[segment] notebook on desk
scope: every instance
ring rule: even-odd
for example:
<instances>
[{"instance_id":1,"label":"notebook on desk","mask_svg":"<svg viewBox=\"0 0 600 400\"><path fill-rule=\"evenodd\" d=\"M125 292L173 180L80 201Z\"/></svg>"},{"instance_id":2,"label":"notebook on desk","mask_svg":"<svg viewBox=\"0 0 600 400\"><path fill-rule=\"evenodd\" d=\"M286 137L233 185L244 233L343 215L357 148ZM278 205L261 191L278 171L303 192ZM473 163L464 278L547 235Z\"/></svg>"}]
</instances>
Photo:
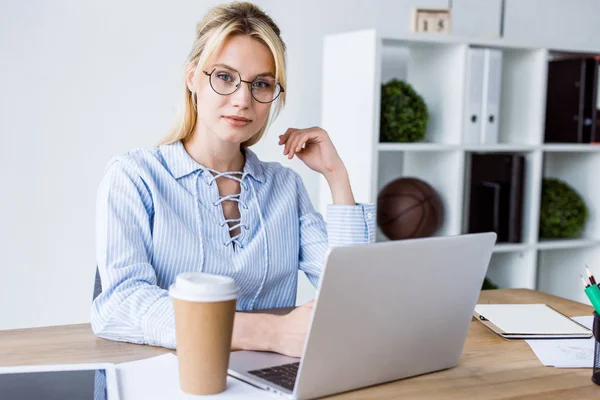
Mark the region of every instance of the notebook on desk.
<instances>
[{"instance_id":1,"label":"notebook on desk","mask_svg":"<svg viewBox=\"0 0 600 400\"><path fill-rule=\"evenodd\" d=\"M571 338L575 339L588 338L592 336L591 330L545 304L479 304L475 307L474 316L487 327L505 339L564 339Z\"/></svg>"}]
</instances>

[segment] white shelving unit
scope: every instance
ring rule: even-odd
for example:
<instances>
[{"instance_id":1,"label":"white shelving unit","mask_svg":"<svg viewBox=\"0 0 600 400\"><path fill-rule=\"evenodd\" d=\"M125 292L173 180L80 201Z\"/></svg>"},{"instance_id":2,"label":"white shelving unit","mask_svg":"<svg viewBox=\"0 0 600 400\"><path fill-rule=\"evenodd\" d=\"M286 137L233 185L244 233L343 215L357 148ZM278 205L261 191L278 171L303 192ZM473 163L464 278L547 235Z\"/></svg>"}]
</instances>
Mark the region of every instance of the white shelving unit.
<instances>
[{"instance_id":1,"label":"white shelving unit","mask_svg":"<svg viewBox=\"0 0 600 400\"><path fill-rule=\"evenodd\" d=\"M522 230L522 243L500 243L496 245L488 271L488 278L502 287L521 287L541 290L586 302L579 276L586 263L600 276L600 190L595 173L600 172L600 145L564 144L543 144L544 132L546 88L548 61L556 53L600 53L600 49L560 49L527 47L501 40L477 40L436 34L412 34L401 37L382 37L373 29L326 36L324 43L322 108L322 127L328 131L348 169L356 201L376 203L378 191L390 181L402 176L412 176L422 179L434 187L442 199L445 215L444 223L435 236L456 235L465 232L465 184L469 175L469 153L505 152L525 154L526 159ZM484 47L502 50L502 89L498 145L475 145L462 143L468 47ZM424 99L428 106L430 117L425 140L418 143L379 143L381 85L393 78L407 80ZM540 240L538 236L542 177L558 177L572 185L584 198L591 212L583 237L571 240ZM327 183L321 179L319 208L323 213L331 198ZM377 241L387 240L379 231Z\"/></svg>"}]
</instances>

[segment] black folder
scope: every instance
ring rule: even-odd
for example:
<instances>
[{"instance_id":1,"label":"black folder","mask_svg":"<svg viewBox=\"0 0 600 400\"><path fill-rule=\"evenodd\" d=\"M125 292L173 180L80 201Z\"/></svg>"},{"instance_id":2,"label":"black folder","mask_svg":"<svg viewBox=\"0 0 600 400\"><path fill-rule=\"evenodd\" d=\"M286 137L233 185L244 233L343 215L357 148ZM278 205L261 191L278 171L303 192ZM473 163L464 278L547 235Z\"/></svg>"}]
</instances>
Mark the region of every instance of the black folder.
<instances>
[{"instance_id":1,"label":"black folder","mask_svg":"<svg viewBox=\"0 0 600 400\"><path fill-rule=\"evenodd\" d=\"M572 57L564 59L557 59L549 62L548 71L545 129L545 143L590 143L600 141L600 134L598 126L600 117L597 106L598 88L598 78L600 59L596 57Z\"/></svg>"},{"instance_id":2,"label":"black folder","mask_svg":"<svg viewBox=\"0 0 600 400\"><path fill-rule=\"evenodd\" d=\"M516 243L521 242L522 234L522 211L525 164L525 158L522 154L502 153L487 153L483 154L471 154L471 173L469 206L468 229L469 233L493 231L498 235L497 242L507 242Z\"/></svg>"}]
</instances>

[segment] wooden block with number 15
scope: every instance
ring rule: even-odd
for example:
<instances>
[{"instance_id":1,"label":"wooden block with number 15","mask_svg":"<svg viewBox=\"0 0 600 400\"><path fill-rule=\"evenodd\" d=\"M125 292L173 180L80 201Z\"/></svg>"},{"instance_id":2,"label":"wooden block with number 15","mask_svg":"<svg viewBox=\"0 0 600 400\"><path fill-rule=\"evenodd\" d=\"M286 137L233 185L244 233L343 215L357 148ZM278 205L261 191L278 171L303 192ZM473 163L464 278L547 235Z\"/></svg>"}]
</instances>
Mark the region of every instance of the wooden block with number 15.
<instances>
[{"instance_id":1,"label":"wooden block with number 15","mask_svg":"<svg viewBox=\"0 0 600 400\"><path fill-rule=\"evenodd\" d=\"M423 32L446 33L450 33L450 26L451 20L450 9L423 9L415 8L413 15L413 19L412 28L413 32Z\"/></svg>"}]
</instances>

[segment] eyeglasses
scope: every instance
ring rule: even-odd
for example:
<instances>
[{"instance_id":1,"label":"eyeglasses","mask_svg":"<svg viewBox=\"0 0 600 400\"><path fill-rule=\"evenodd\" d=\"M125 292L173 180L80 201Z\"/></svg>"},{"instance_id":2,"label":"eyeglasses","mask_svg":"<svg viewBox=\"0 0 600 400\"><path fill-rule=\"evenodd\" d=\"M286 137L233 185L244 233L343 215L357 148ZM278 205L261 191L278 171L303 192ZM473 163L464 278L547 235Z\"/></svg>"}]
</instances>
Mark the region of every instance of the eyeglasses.
<instances>
[{"instance_id":1,"label":"eyeglasses","mask_svg":"<svg viewBox=\"0 0 600 400\"><path fill-rule=\"evenodd\" d=\"M212 88L217 94L224 95L229 95L233 93L240 87L242 82L250 84L250 88L252 96L255 100L261 103L270 103L277 99L281 92L284 92L284 89L273 77L263 76L256 77L253 81L246 81L242 80L240 75L237 71L233 71L225 68L216 68L210 73L203 71L205 75L209 76L209 81Z\"/></svg>"}]
</instances>

